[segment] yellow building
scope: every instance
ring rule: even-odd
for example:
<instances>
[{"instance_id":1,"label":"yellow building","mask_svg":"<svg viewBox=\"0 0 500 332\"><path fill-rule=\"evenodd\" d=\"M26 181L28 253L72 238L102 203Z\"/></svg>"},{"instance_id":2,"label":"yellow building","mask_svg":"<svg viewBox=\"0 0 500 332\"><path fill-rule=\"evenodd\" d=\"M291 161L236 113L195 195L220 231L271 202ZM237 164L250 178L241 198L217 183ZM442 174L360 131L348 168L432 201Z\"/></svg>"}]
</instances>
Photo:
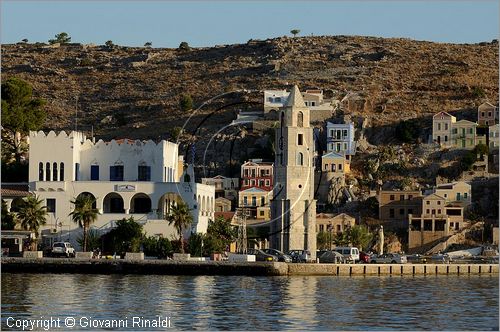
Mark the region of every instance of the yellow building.
<instances>
[{"instance_id":1,"label":"yellow building","mask_svg":"<svg viewBox=\"0 0 500 332\"><path fill-rule=\"evenodd\" d=\"M477 123L472 122L467 120L462 120L455 122L452 126L452 143L456 148L469 149L473 149L478 143L476 137L476 131Z\"/></svg>"},{"instance_id":2,"label":"yellow building","mask_svg":"<svg viewBox=\"0 0 500 332\"><path fill-rule=\"evenodd\" d=\"M335 152L331 152L322 156L322 163L321 168L323 172L330 172L342 174L348 174L350 171L350 164L343 155Z\"/></svg>"},{"instance_id":3,"label":"yellow building","mask_svg":"<svg viewBox=\"0 0 500 332\"><path fill-rule=\"evenodd\" d=\"M335 215L335 214L320 213L316 215L316 233L323 232L330 232L330 229L333 234L343 233L346 229L355 225L355 218L347 214L343 213Z\"/></svg>"},{"instance_id":4,"label":"yellow building","mask_svg":"<svg viewBox=\"0 0 500 332\"><path fill-rule=\"evenodd\" d=\"M409 229L408 246L410 250L427 244L452 234L468 225L467 221L464 221L463 208L460 204L453 203L448 205L445 198L436 194L431 194L421 198L421 214L414 215L410 214L408 217L409 221Z\"/></svg>"},{"instance_id":5,"label":"yellow building","mask_svg":"<svg viewBox=\"0 0 500 332\"><path fill-rule=\"evenodd\" d=\"M270 220L270 199L272 195L272 191L268 191L255 187L253 187L248 189L240 191L239 194L238 206L248 208L251 218Z\"/></svg>"},{"instance_id":6,"label":"yellow building","mask_svg":"<svg viewBox=\"0 0 500 332\"><path fill-rule=\"evenodd\" d=\"M456 181L458 182L438 184L434 189L434 193L442 197L446 200L446 203L458 202L463 204L464 208L471 204L471 185L463 181Z\"/></svg>"}]
</instances>

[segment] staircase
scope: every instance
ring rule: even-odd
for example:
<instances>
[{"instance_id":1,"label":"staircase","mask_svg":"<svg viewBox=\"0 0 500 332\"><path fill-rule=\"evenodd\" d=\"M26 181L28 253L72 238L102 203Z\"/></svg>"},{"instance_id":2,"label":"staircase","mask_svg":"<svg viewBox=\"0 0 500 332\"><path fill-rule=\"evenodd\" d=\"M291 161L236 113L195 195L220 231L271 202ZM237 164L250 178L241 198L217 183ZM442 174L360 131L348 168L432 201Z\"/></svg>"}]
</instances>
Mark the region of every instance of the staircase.
<instances>
[{"instance_id":1,"label":"staircase","mask_svg":"<svg viewBox=\"0 0 500 332\"><path fill-rule=\"evenodd\" d=\"M475 230L479 228L484 227L484 222L478 222L464 228L458 232L450 236L444 237L438 240L437 239L437 243L424 253L427 255L431 255L436 253L445 251L451 244L461 243L465 239L468 232Z\"/></svg>"},{"instance_id":2,"label":"staircase","mask_svg":"<svg viewBox=\"0 0 500 332\"><path fill-rule=\"evenodd\" d=\"M426 254L431 251L435 247L442 243L446 242L451 236L446 236L428 243L423 245L419 247L412 248L408 250L408 254L420 254L424 253Z\"/></svg>"}]
</instances>

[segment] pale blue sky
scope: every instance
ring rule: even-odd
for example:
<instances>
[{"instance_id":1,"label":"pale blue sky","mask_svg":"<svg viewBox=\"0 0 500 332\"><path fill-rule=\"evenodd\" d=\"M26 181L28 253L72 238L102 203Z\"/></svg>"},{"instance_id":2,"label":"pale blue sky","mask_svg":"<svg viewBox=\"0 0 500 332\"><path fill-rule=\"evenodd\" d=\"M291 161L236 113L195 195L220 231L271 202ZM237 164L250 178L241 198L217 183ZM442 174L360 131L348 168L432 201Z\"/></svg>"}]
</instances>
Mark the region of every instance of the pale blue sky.
<instances>
[{"instance_id":1,"label":"pale blue sky","mask_svg":"<svg viewBox=\"0 0 500 332\"><path fill-rule=\"evenodd\" d=\"M441 42L474 43L498 38L499 28L499 4L498 0L453 1L253 1L106 1L33 1L3 0L1 6L1 43L14 43L26 38L31 42L46 41L61 31L68 32L74 42L102 44L107 40L112 40L116 45L141 46L150 40L154 47L177 47L182 40L193 46L209 46L217 44L245 43L250 39L263 39L286 35L293 28L301 29L301 35L358 35L388 37L400 37Z\"/></svg>"}]
</instances>

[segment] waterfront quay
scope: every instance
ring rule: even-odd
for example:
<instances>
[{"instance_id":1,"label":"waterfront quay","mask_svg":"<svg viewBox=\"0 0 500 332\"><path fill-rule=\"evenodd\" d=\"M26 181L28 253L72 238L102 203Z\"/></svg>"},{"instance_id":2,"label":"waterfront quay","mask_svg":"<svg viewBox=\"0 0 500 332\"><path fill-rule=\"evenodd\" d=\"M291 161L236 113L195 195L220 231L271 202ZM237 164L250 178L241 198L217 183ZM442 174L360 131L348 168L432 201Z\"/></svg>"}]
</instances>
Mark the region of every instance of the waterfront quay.
<instances>
[{"instance_id":1,"label":"waterfront quay","mask_svg":"<svg viewBox=\"0 0 500 332\"><path fill-rule=\"evenodd\" d=\"M424 275L468 275L499 274L499 264L362 264L325 264L307 263L259 262L192 261L154 260L144 260L140 261L126 260L61 259L51 258L36 259L20 258L1 258L1 264L2 272L15 273L72 273L95 274L152 274L175 275L238 275L261 276L287 276L300 275L323 276L327 275L336 276L401 276Z\"/></svg>"}]
</instances>

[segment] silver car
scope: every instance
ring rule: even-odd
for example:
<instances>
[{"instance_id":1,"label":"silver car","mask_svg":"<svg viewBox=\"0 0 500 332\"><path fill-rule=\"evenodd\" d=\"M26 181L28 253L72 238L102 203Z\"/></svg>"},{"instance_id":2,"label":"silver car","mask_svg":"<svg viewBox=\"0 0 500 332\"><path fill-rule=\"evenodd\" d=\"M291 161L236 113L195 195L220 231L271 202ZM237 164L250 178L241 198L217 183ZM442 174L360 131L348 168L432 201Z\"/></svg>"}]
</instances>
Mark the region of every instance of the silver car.
<instances>
[{"instance_id":1,"label":"silver car","mask_svg":"<svg viewBox=\"0 0 500 332\"><path fill-rule=\"evenodd\" d=\"M373 255L371 258L371 263L386 263L399 264L403 264L407 263L407 257L406 255L394 254L384 254L382 255Z\"/></svg>"},{"instance_id":2,"label":"silver car","mask_svg":"<svg viewBox=\"0 0 500 332\"><path fill-rule=\"evenodd\" d=\"M53 255L51 256L58 256L75 257L75 250L69 242L55 242L53 245L51 254Z\"/></svg>"}]
</instances>

